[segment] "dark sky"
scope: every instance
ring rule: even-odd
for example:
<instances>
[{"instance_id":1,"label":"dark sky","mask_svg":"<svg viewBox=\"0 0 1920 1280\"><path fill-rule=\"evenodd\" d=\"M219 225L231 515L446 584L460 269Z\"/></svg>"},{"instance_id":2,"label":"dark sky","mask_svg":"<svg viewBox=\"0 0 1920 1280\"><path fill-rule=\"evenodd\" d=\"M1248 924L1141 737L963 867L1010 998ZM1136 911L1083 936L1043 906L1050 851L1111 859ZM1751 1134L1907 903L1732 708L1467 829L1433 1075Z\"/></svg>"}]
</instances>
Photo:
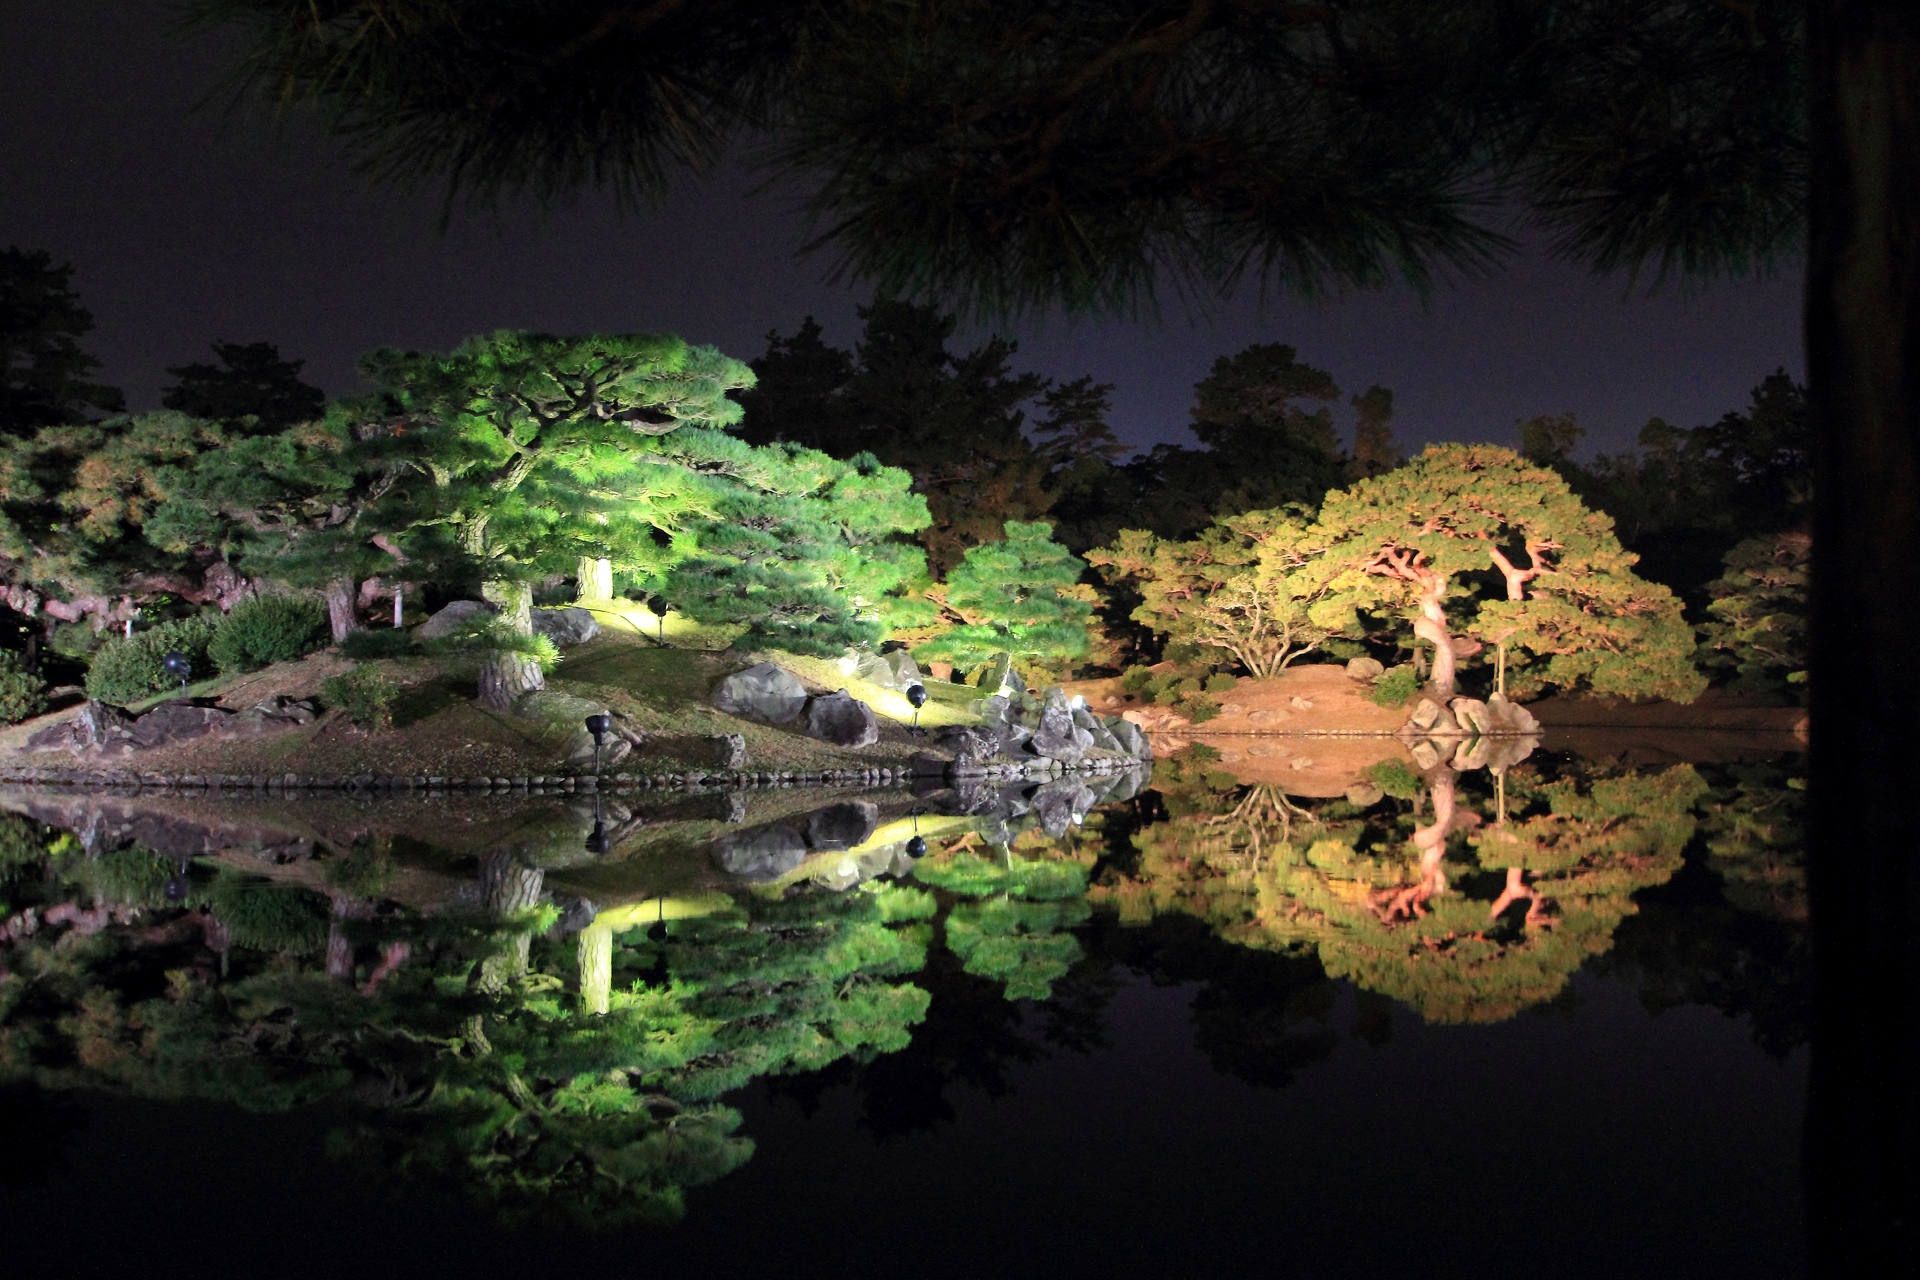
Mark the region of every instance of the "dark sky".
<instances>
[{"instance_id":1,"label":"dark sky","mask_svg":"<svg viewBox=\"0 0 1920 1280\"><path fill-rule=\"evenodd\" d=\"M437 193L368 189L343 168L325 140L297 123L283 131L201 105L225 64L221 39L169 37L170 5L151 0L0 0L0 243L45 249L78 267L76 284L98 321L90 344L135 409L155 408L165 366L203 357L208 341L269 339L307 362L308 377L336 394L355 390L354 357L373 346L443 347L490 328L674 331L746 358L760 353L769 328L791 329L812 312L836 342L851 346L861 292L826 285L827 260L796 257L800 228L789 198L748 195L753 181L738 169L688 184L663 208L625 217L595 197L554 213L512 208L500 216L464 217L439 234ZM1622 280L1597 282L1535 254L1487 282L1441 291L1426 308L1402 291L1357 295L1319 309L1237 298L1198 322L1171 307L1166 322L1020 325L1021 364L1064 379L1088 372L1116 385L1115 429L1133 444L1182 437L1193 384L1216 358L1256 341L1287 341L1355 392L1376 381L1396 391L1401 438L1512 440L1516 418L1572 409L1602 447L1623 447L1650 415L1692 426L1745 403L1748 389L1779 365L1800 371L1796 279L1626 297Z\"/></svg>"}]
</instances>

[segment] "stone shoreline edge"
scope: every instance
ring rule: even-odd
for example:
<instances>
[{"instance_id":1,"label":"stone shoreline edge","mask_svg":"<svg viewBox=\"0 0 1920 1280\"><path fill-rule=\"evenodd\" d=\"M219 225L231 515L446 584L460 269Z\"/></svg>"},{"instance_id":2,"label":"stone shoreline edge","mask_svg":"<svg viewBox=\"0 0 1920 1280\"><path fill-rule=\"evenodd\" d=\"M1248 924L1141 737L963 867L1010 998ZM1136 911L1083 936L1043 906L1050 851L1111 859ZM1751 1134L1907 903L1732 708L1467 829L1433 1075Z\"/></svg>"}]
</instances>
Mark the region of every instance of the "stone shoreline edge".
<instances>
[{"instance_id":1,"label":"stone shoreline edge","mask_svg":"<svg viewBox=\"0 0 1920 1280\"><path fill-rule=\"evenodd\" d=\"M486 777L453 777L414 775L305 775L292 772L268 775L179 774L117 770L85 770L0 766L0 784L96 790L290 794L320 792L427 794L448 793L564 793L629 792L638 790L739 789L804 786L868 788L952 777L974 780L1034 780L1073 774L1124 773L1151 762L1116 758L1091 758L1071 767L1039 758L956 773L943 766L938 772L915 763L822 771L694 771L660 774L560 774Z\"/></svg>"}]
</instances>

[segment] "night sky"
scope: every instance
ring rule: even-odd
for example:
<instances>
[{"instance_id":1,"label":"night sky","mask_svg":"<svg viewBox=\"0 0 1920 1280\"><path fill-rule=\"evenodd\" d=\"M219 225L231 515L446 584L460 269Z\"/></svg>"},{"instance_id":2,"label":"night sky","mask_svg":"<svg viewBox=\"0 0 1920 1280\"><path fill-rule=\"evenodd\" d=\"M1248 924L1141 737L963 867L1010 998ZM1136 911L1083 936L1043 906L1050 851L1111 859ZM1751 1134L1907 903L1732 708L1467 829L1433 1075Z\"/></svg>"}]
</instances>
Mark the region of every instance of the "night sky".
<instances>
[{"instance_id":1,"label":"night sky","mask_svg":"<svg viewBox=\"0 0 1920 1280\"><path fill-rule=\"evenodd\" d=\"M437 228L438 190L366 189L319 134L296 119L279 131L257 116L231 117L208 99L232 51L219 37L170 37L171 6L151 0L0 0L0 243L45 250L77 267L76 285L98 322L89 344L136 410L156 408L165 366L203 358L210 340L269 340L307 363L307 377L337 395L355 390L354 358L374 346L447 347L467 334L512 326L562 331L670 330L751 359L770 329L792 330L810 312L826 326L829 340L850 347L864 290L827 285L828 258L801 258L793 195L750 195L755 180L742 166L688 182L663 207L626 216L594 196L557 212L518 207ZM1115 429L1132 444L1183 438L1192 385L1216 358L1256 341L1287 341L1353 393L1377 381L1395 390L1401 439L1513 440L1516 418L1572 409L1601 448L1622 448L1650 415L1691 426L1745 403L1749 388L1778 366L1800 371L1796 278L1628 296L1623 280L1597 281L1533 254L1487 282L1443 290L1425 307L1403 291L1356 295L1319 309L1284 303L1262 308L1249 292L1194 320L1174 302L1162 323L1023 323L1018 363L1064 379L1087 373L1116 385Z\"/></svg>"}]
</instances>

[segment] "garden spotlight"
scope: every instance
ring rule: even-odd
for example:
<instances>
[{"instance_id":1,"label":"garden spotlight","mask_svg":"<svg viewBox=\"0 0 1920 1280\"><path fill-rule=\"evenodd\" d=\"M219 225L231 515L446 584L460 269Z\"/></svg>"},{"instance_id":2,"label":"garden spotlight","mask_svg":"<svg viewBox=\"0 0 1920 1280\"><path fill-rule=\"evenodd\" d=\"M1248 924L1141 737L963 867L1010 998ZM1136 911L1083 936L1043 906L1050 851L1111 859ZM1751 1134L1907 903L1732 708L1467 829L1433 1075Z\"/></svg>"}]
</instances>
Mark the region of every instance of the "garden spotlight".
<instances>
[{"instance_id":1,"label":"garden spotlight","mask_svg":"<svg viewBox=\"0 0 1920 1280\"><path fill-rule=\"evenodd\" d=\"M192 672L191 660L182 652L175 650L165 654L162 660L162 667L171 676L180 681L181 695L185 695L188 680Z\"/></svg>"},{"instance_id":2,"label":"garden spotlight","mask_svg":"<svg viewBox=\"0 0 1920 1280\"><path fill-rule=\"evenodd\" d=\"M611 726L611 716L604 712L592 714L585 718L585 726L594 739L595 754L594 759L594 771L597 776L601 770L601 759L604 740Z\"/></svg>"},{"instance_id":3,"label":"garden spotlight","mask_svg":"<svg viewBox=\"0 0 1920 1280\"><path fill-rule=\"evenodd\" d=\"M927 701L929 696L926 687L922 684L917 682L908 686L904 694L914 710L914 715L912 725L912 732L917 735L920 731L919 722L920 711Z\"/></svg>"}]
</instances>

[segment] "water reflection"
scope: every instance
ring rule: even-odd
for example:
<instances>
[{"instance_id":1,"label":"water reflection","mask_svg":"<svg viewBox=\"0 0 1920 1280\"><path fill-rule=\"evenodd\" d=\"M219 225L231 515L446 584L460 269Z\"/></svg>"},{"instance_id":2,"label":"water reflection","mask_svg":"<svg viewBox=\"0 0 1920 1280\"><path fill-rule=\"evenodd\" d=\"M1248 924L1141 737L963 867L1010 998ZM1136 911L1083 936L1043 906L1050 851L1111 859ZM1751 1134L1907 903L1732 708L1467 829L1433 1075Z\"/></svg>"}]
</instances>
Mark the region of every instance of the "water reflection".
<instances>
[{"instance_id":1,"label":"water reflection","mask_svg":"<svg viewBox=\"0 0 1920 1280\"><path fill-rule=\"evenodd\" d=\"M1507 743L1441 760L1380 742L1315 745L1316 761L1195 748L1145 774L906 794L688 793L679 796L281 800L11 791L0 802L0 1088L103 1089L140 1097L214 1099L265 1112L325 1101L341 1110L332 1150L369 1175L451 1183L510 1217L602 1226L678 1217L688 1189L721 1179L754 1151L728 1096L757 1081L805 1103L840 1083L856 1085L866 1127L879 1136L932 1129L952 1119L952 1089L1004 1092L1015 1066L1100 1046L1119 970L1194 985L1191 1035L1219 1069L1261 1086L1285 1086L1348 1039L1387 1043L1396 1004L1433 1023L1491 1023L1564 997L1573 973L1593 964L1630 978L1649 1007L1705 1002L1752 1020L1761 1043L1781 1053L1804 1037L1804 886L1799 853L1799 783L1791 762L1630 767Z\"/></svg>"}]
</instances>

